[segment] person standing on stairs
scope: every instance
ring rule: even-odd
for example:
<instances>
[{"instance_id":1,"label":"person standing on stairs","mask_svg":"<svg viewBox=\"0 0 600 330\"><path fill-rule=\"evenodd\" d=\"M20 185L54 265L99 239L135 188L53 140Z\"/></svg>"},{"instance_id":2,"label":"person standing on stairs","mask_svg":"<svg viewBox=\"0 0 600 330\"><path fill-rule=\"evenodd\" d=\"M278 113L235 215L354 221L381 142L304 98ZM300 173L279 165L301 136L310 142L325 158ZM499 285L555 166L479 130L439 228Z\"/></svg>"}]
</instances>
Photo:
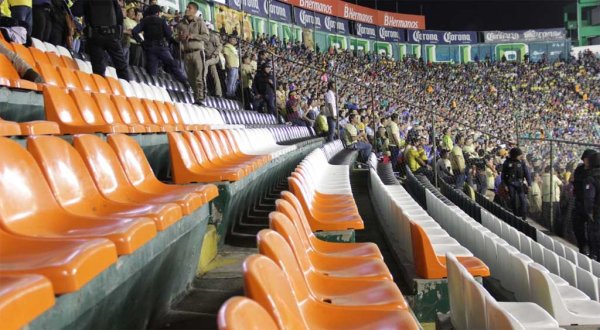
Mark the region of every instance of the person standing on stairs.
<instances>
[{"instance_id":1,"label":"person standing on stairs","mask_svg":"<svg viewBox=\"0 0 600 330\"><path fill-rule=\"evenodd\" d=\"M204 72L205 66L205 44L209 42L209 31L201 15L198 15L199 6L194 2L189 2L186 8L185 16L177 26L177 33L178 39L182 44L181 48L184 55L184 62L189 82L194 93L195 103L199 105L203 104L205 97L205 76Z\"/></svg>"},{"instance_id":2,"label":"person standing on stairs","mask_svg":"<svg viewBox=\"0 0 600 330\"><path fill-rule=\"evenodd\" d=\"M179 81L187 86L187 79L185 75L178 66L171 53L168 47L168 42L173 40L173 34L165 19L160 16L161 8L157 5L152 5L147 10L147 16L143 18L139 24L132 30L132 36L138 43L142 44L146 55L146 70L150 76L157 76L159 61L162 62L165 71L170 73ZM139 35L142 31L144 34L144 41Z\"/></svg>"},{"instance_id":3,"label":"person standing on stairs","mask_svg":"<svg viewBox=\"0 0 600 330\"><path fill-rule=\"evenodd\" d=\"M86 45L94 73L103 76L105 75L106 67L106 63L105 54L108 53L115 67L119 78L129 81L130 75L127 63L125 60L121 42L123 30L123 13L117 0L77 0L73 5L71 9L73 16L78 17L84 16L86 26L84 30L84 34L87 40Z\"/></svg>"}]
</instances>

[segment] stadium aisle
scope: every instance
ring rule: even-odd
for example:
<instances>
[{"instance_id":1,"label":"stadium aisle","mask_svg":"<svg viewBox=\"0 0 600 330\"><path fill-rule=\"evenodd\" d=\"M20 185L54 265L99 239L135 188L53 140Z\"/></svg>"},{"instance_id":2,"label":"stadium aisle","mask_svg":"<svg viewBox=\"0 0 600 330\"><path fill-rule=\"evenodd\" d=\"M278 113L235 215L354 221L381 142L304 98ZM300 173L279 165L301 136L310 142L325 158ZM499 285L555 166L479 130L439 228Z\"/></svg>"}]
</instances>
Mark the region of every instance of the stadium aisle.
<instances>
[{"instance_id":1,"label":"stadium aisle","mask_svg":"<svg viewBox=\"0 0 600 330\"><path fill-rule=\"evenodd\" d=\"M155 329L191 329L208 330L217 329L217 313L222 304L232 296L244 296L243 283L242 264L246 257L259 252L254 248L236 247L225 245L219 252L217 257L208 266L209 271L201 277L195 279L190 290L182 300L173 307L168 315L149 327Z\"/></svg>"}]
</instances>

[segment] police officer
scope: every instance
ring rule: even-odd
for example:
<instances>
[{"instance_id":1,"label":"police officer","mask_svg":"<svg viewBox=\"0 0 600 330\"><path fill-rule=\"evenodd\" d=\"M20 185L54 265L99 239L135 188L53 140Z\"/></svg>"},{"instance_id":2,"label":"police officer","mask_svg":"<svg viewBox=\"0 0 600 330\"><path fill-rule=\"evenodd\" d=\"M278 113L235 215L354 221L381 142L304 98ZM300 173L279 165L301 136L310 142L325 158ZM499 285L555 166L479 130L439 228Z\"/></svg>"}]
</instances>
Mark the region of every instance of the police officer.
<instances>
[{"instance_id":1,"label":"police officer","mask_svg":"<svg viewBox=\"0 0 600 330\"><path fill-rule=\"evenodd\" d=\"M528 203L526 196L529 186L531 186L531 178L529 170L524 161L524 155L520 148L515 147L509 151L509 157L505 161L502 168L501 180L507 187L510 198L510 206L515 215L526 219Z\"/></svg>"},{"instance_id":2,"label":"police officer","mask_svg":"<svg viewBox=\"0 0 600 330\"><path fill-rule=\"evenodd\" d=\"M275 97L276 97L274 84L275 78L272 69L272 62L265 62L259 70L254 78L253 84L252 85L255 98L253 106L254 110L258 111L262 111L262 107L266 105L267 113L277 116L275 105Z\"/></svg>"},{"instance_id":3,"label":"police officer","mask_svg":"<svg viewBox=\"0 0 600 330\"><path fill-rule=\"evenodd\" d=\"M179 81L187 86L187 79L182 71L177 64L169 50L167 40L173 40L173 34L165 19L160 16L161 8L157 5L150 5L146 12L148 14L141 21L132 31L132 36L137 42L142 44L145 51L146 59L146 70L150 75L155 76L158 70L159 60L162 62L165 70L170 73ZM144 39L142 39L138 33L144 32Z\"/></svg>"},{"instance_id":4,"label":"police officer","mask_svg":"<svg viewBox=\"0 0 600 330\"><path fill-rule=\"evenodd\" d=\"M590 168L588 171L587 176L584 182L584 211L588 222L587 229L589 241L590 253L590 257L596 260L600 260L600 153L595 153L589 157L589 164Z\"/></svg>"},{"instance_id":5,"label":"police officer","mask_svg":"<svg viewBox=\"0 0 600 330\"><path fill-rule=\"evenodd\" d=\"M130 79L127 62L125 60L121 43L123 28L123 16L122 11L117 0L77 0L72 7L71 10L74 16L84 16L86 27L83 32L87 39L87 51L90 57L92 68L94 73L104 76L106 68L105 55L105 51L109 55L117 72L118 77L126 80Z\"/></svg>"},{"instance_id":6,"label":"police officer","mask_svg":"<svg viewBox=\"0 0 600 330\"><path fill-rule=\"evenodd\" d=\"M182 45L182 51L184 55L184 62L190 84L195 95L195 104L202 104L205 98L205 74L204 57L205 45L209 40L209 32L203 19L197 16L199 7L196 3L191 2L186 6L185 16L177 26L178 38Z\"/></svg>"},{"instance_id":7,"label":"police officer","mask_svg":"<svg viewBox=\"0 0 600 330\"><path fill-rule=\"evenodd\" d=\"M580 253L587 254L589 253L588 249L588 245L586 225L587 217L583 211L584 209L584 197L585 187L584 183L588 175L588 171L590 170L590 156L594 155L596 151L592 149L586 149L581 156L583 163L577 166L573 174L573 188L575 204L572 216L573 216L573 229L579 250Z\"/></svg>"},{"instance_id":8,"label":"police officer","mask_svg":"<svg viewBox=\"0 0 600 330\"><path fill-rule=\"evenodd\" d=\"M218 97L222 97L222 91L221 84L219 76L217 69L217 65L220 61L220 54L223 48L219 35L215 33L211 33L208 41L205 45L205 56L204 79L205 84L206 82L206 78L210 72L214 83L215 89L215 95Z\"/></svg>"}]
</instances>

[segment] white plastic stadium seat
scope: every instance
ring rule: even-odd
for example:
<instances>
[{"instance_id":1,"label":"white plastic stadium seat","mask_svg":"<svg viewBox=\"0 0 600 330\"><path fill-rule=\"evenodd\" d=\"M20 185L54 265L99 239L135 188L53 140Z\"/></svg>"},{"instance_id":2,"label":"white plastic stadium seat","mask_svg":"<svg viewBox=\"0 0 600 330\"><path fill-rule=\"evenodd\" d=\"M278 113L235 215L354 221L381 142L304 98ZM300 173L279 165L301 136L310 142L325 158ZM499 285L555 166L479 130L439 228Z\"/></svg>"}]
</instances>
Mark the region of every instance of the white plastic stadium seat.
<instances>
[{"instance_id":1,"label":"white plastic stadium seat","mask_svg":"<svg viewBox=\"0 0 600 330\"><path fill-rule=\"evenodd\" d=\"M60 55L58 50L56 46L48 42L44 42L44 45L46 52L52 52L58 55Z\"/></svg>"},{"instance_id":2,"label":"white plastic stadium seat","mask_svg":"<svg viewBox=\"0 0 600 330\"><path fill-rule=\"evenodd\" d=\"M44 42L36 38L31 37L33 47L34 47L40 50L45 52L46 50Z\"/></svg>"},{"instance_id":3,"label":"white plastic stadium seat","mask_svg":"<svg viewBox=\"0 0 600 330\"><path fill-rule=\"evenodd\" d=\"M66 48L62 46L59 45L55 48L57 48L58 52L59 55L69 57L67 58L72 58L72 56L69 50Z\"/></svg>"}]
</instances>

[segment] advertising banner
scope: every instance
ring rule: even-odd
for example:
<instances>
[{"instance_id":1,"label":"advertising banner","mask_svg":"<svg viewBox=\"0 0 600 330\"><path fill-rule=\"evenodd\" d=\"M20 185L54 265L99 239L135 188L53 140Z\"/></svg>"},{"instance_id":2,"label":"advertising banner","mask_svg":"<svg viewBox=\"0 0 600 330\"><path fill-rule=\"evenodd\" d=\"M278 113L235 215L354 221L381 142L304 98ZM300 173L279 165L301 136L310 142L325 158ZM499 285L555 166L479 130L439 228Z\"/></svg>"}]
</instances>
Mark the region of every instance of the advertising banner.
<instances>
[{"instance_id":1,"label":"advertising banner","mask_svg":"<svg viewBox=\"0 0 600 330\"><path fill-rule=\"evenodd\" d=\"M355 23L354 34L355 35L360 38L365 39L376 40L377 38L377 30L378 30L377 26L369 24L357 23Z\"/></svg>"},{"instance_id":2,"label":"advertising banner","mask_svg":"<svg viewBox=\"0 0 600 330\"><path fill-rule=\"evenodd\" d=\"M407 39L409 43L422 44L443 44L447 45L456 44L473 44L477 43L477 32L465 31L458 32L452 31L443 31L421 30L408 30L407 34L408 38Z\"/></svg>"},{"instance_id":3,"label":"advertising banner","mask_svg":"<svg viewBox=\"0 0 600 330\"><path fill-rule=\"evenodd\" d=\"M228 0L229 7L239 11L243 11L249 14L265 18L269 18L276 21L285 22L291 22L291 5L272 0Z\"/></svg>"},{"instance_id":4,"label":"advertising banner","mask_svg":"<svg viewBox=\"0 0 600 330\"><path fill-rule=\"evenodd\" d=\"M425 29L425 17L421 15L415 15L396 13L381 11L349 3L339 0L279 0L282 2L310 11L363 23L396 28ZM229 0L232 1L242 1L240 0Z\"/></svg>"},{"instance_id":5,"label":"advertising banner","mask_svg":"<svg viewBox=\"0 0 600 330\"><path fill-rule=\"evenodd\" d=\"M381 26L377 28L377 39L381 41L388 42L405 42L405 31L403 30Z\"/></svg>"},{"instance_id":6,"label":"advertising banner","mask_svg":"<svg viewBox=\"0 0 600 330\"><path fill-rule=\"evenodd\" d=\"M555 28L551 29L536 29L512 31L484 31L484 43L501 43L546 41L561 40L566 39L567 34L565 28Z\"/></svg>"},{"instance_id":7,"label":"advertising banner","mask_svg":"<svg viewBox=\"0 0 600 330\"><path fill-rule=\"evenodd\" d=\"M348 21L330 16L298 8L294 8L294 14L295 24L303 28L310 29L315 29L315 30L329 33L346 35L348 32Z\"/></svg>"},{"instance_id":8,"label":"advertising banner","mask_svg":"<svg viewBox=\"0 0 600 330\"><path fill-rule=\"evenodd\" d=\"M241 12L222 5L215 5L215 20L214 25L217 31L223 31L230 35L233 31L237 31L245 40L252 40L254 30L252 24L250 15L245 15ZM243 21L243 32L241 26Z\"/></svg>"}]
</instances>

